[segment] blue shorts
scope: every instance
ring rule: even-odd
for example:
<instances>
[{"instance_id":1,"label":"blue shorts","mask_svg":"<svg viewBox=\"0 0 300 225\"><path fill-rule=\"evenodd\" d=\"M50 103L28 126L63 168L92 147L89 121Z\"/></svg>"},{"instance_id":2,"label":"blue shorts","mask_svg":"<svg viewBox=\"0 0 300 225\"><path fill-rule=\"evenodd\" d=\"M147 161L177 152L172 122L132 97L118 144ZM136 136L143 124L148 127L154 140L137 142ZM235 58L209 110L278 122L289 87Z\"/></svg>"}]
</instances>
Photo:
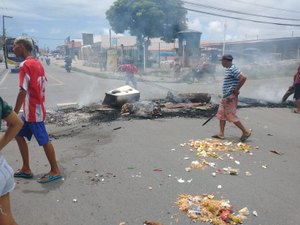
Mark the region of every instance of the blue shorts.
<instances>
[{"instance_id":1,"label":"blue shorts","mask_svg":"<svg viewBox=\"0 0 300 225\"><path fill-rule=\"evenodd\" d=\"M0 197L5 195L13 190L15 186L15 183L13 175L13 170L8 164L5 159L4 159L0 165ZM1 209L1 205L0 207Z\"/></svg>"},{"instance_id":2,"label":"blue shorts","mask_svg":"<svg viewBox=\"0 0 300 225\"><path fill-rule=\"evenodd\" d=\"M49 137L47 132L45 126L44 122L26 122L24 116L22 116L21 119L22 119L24 123L23 126L19 132L17 136L25 137L30 141L32 137L33 134L39 144L39 146L43 146L49 142Z\"/></svg>"}]
</instances>

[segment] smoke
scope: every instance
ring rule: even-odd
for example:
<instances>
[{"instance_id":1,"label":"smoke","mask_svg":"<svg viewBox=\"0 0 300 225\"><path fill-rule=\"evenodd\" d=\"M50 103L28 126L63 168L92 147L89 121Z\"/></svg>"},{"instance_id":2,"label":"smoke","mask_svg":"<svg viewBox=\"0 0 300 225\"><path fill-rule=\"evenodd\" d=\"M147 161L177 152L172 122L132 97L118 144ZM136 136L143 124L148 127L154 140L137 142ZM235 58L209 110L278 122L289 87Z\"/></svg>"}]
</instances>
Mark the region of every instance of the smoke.
<instances>
[{"instance_id":1,"label":"smoke","mask_svg":"<svg viewBox=\"0 0 300 225\"><path fill-rule=\"evenodd\" d=\"M287 91L288 87L287 85L285 89L281 84L277 83L274 83L276 84L264 84L260 86L255 90L254 91L252 95L252 98L266 101L270 102L277 103L281 102L281 100L285 92Z\"/></svg>"},{"instance_id":2,"label":"smoke","mask_svg":"<svg viewBox=\"0 0 300 225\"><path fill-rule=\"evenodd\" d=\"M78 103L79 107L85 106L89 105L93 103L98 103L103 99L104 95L103 89L99 88L101 87L100 81L101 82L98 78L94 78L94 77L90 79L90 86L87 88L82 90L78 99Z\"/></svg>"}]
</instances>

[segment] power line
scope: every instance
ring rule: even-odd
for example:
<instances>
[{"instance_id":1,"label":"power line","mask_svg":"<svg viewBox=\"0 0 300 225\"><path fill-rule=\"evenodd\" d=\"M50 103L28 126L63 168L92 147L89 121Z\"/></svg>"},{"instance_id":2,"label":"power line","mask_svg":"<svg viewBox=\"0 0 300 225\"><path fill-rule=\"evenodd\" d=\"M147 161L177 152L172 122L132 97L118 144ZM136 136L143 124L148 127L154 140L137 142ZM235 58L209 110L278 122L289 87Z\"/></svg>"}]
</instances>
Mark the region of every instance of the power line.
<instances>
[{"instance_id":1,"label":"power line","mask_svg":"<svg viewBox=\"0 0 300 225\"><path fill-rule=\"evenodd\" d=\"M300 19L288 18L277 17L261 15L257 14L242 12L239 11L226 9L212 6L196 3L186 1L182 1L187 4L203 7L206 8L208 8L221 11L229 12L244 15L246 15L260 17L272 19L283 20L296 21L300 21Z\"/></svg>"},{"instance_id":2,"label":"power line","mask_svg":"<svg viewBox=\"0 0 300 225\"><path fill-rule=\"evenodd\" d=\"M261 4L253 3L246 2L241 0L229 0L232 1L237 2L245 4L252 5L260 7L269 9L278 10L282 12L283 11L287 12L300 13L300 11L298 10L293 10L278 8L274 7Z\"/></svg>"},{"instance_id":3,"label":"power line","mask_svg":"<svg viewBox=\"0 0 300 225\"><path fill-rule=\"evenodd\" d=\"M254 22L259 23L265 24L269 24L283 26L287 26L300 27L300 24L289 24L273 22L263 21L256 20L244 18L237 17L224 15L219 14L215 13L207 12L199 10L187 8L185 7L181 7L189 11L191 11L199 13L211 15L216 16L228 18L239 20Z\"/></svg>"}]
</instances>

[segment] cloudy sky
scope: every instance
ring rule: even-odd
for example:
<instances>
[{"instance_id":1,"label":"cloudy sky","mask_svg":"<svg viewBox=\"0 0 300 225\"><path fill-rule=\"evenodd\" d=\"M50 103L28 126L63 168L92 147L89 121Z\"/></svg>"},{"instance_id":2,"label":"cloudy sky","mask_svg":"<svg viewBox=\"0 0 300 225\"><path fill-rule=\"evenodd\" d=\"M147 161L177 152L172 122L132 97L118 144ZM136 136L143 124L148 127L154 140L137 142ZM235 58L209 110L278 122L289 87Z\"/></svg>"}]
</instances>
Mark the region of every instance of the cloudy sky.
<instances>
[{"instance_id":1,"label":"cloudy sky","mask_svg":"<svg viewBox=\"0 0 300 225\"><path fill-rule=\"evenodd\" d=\"M201 40L206 42L215 41L222 41L226 36L226 41L259 39L300 36L300 5L299 0L233 0L186 0L184 6L195 11L188 11L188 28L202 32L202 36ZM28 0L24 1L18 0L0 0L0 15L12 16L14 18L5 18L6 35L14 37L26 34L35 38L41 48L48 47L53 50L57 45L62 44L67 36L71 36L71 38L81 38L81 33L108 34L109 28L109 24L105 17L105 13L109 8L113 4L114 0L64 0L57 1L49 0Z\"/></svg>"}]
</instances>

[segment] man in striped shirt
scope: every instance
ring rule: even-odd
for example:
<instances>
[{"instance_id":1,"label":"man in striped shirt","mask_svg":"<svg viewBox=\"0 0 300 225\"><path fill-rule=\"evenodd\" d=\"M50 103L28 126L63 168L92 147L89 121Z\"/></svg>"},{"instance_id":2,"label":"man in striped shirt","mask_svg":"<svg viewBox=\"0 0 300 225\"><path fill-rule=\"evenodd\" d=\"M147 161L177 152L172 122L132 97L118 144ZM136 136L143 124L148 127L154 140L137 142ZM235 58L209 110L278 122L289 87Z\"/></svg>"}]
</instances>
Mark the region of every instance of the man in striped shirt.
<instances>
[{"instance_id":1,"label":"man in striped shirt","mask_svg":"<svg viewBox=\"0 0 300 225\"><path fill-rule=\"evenodd\" d=\"M246 129L240 121L236 115L237 106L239 90L244 84L247 78L241 72L232 62L234 58L230 55L224 55L222 58L222 65L225 69L226 67L224 80L223 85L223 97L219 105L218 111L216 116L220 121L220 129L219 134L212 136L212 137L220 139L224 139L226 121L234 123L242 132L242 137L241 135L240 141L244 142L249 138L251 134L250 130Z\"/></svg>"}]
</instances>

